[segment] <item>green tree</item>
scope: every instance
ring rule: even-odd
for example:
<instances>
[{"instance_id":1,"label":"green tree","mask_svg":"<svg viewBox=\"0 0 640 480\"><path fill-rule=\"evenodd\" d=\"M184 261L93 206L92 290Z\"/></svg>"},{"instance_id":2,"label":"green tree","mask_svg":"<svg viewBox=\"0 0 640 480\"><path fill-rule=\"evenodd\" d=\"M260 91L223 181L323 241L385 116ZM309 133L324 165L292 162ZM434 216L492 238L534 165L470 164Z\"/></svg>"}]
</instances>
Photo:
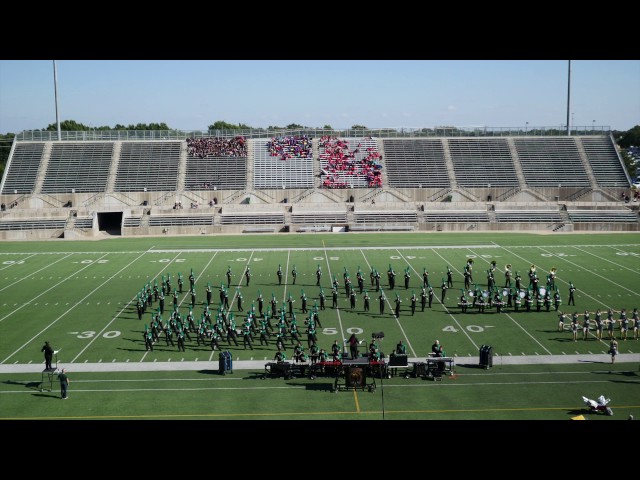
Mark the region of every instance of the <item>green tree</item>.
<instances>
[{"instance_id":1,"label":"green tree","mask_svg":"<svg viewBox=\"0 0 640 480\"><path fill-rule=\"evenodd\" d=\"M303 126L295 123L291 123L293 124L286 125L288 126L285 128L295 130L307 128Z\"/></svg>"},{"instance_id":2,"label":"green tree","mask_svg":"<svg viewBox=\"0 0 640 480\"><path fill-rule=\"evenodd\" d=\"M351 125L351 129L356 130L368 130L368 128L366 126L357 124L352 126Z\"/></svg>"},{"instance_id":3,"label":"green tree","mask_svg":"<svg viewBox=\"0 0 640 480\"><path fill-rule=\"evenodd\" d=\"M208 130L248 130L253 128L243 123L239 123L238 125L233 124L220 120L208 126Z\"/></svg>"},{"instance_id":4,"label":"green tree","mask_svg":"<svg viewBox=\"0 0 640 480\"><path fill-rule=\"evenodd\" d=\"M79 123L74 120L65 120L60 122L60 127L61 131L88 131L92 128L81 123ZM57 123L51 123L47 127L42 130L46 131L57 131Z\"/></svg>"},{"instance_id":5,"label":"green tree","mask_svg":"<svg viewBox=\"0 0 640 480\"><path fill-rule=\"evenodd\" d=\"M640 125L637 125L625 132L613 132L614 137L616 141L621 148L628 148L631 146L640 146Z\"/></svg>"}]
</instances>

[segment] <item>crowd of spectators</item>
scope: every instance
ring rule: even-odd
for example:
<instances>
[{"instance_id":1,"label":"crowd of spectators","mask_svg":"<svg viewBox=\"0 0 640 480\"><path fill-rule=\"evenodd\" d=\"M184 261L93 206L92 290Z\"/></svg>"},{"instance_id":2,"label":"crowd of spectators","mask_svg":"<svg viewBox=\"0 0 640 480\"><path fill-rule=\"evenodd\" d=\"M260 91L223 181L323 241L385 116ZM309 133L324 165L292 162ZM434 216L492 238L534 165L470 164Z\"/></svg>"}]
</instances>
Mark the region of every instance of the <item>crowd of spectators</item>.
<instances>
[{"instance_id":1,"label":"crowd of spectators","mask_svg":"<svg viewBox=\"0 0 640 480\"><path fill-rule=\"evenodd\" d=\"M270 156L279 156L281 160L286 160L293 157L300 158L312 158L312 138L305 135L301 136L284 136L272 137L270 141L267 142L267 146Z\"/></svg>"},{"instance_id":2,"label":"crowd of spectators","mask_svg":"<svg viewBox=\"0 0 640 480\"><path fill-rule=\"evenodd\" d=\"M203 158L208 157L247 157L247 145L245 137L241 136L237 136L232 138L209 138L205 137L197 138L187 138L187 151L190 156Z\"/></svg>"},{"instance_id":3,"label":"crowd of spectators","mask_svg":"<svg viewBox=\"0 0 640 480\"><path fill-rule=\"evenodd\" d=\"M344 180L345 176L353 176L364 177L368 187L382 187L382 178L381 174L382 166L379 162L382 157L375 147L366 147L361 151L364 146L360 142L354 150L350 150L348 141L329 136L322 136L318 145L325 150L320 155L320 160L327 162L326 168L322 169L323 180L322 187L336 189L350 187L351 183Z\"/></svg>"}]
</instances>

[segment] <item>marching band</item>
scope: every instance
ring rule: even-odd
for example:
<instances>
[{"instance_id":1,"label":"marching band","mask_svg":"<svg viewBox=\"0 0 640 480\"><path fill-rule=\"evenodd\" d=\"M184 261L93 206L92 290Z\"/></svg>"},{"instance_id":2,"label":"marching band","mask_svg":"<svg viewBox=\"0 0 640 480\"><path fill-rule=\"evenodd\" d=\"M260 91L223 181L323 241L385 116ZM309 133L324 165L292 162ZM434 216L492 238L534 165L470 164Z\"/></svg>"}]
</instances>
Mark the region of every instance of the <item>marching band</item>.
<instances>
[{"instance_id":1,"label":"marching band","mask_svg":"<svg viewBox=\"0 0 640 480\"><path fill-rule=\"evenodd\" d=\"M278 309L278 301L272 292L271 308L264 308L264 298L258 289L258 313L253 303L245 314L242 305L243 296L239 284L235 296L237 313L247 317L237 328L229 301L229 290L232 280L231 266L225 271L226 283L220 283L220 303L216 311L212 311L212 291L210 282L205 286L206 301L201 303L203 309L197 321L196 306L196 278L192 268L189 276L190 288L181 302L177 302L182 289L182 274L177 274L178 289L172 288L171 274L162 275L160 286L157 279L144 285L135 297L138 319L142 320L147 310L152 310L149 324L145 324L143 338L146 349L151 351L163 332L167 346L178 344L178 349L184 351L185 338L190 341L193 333L198 346L209 344L212 350L220 349L222 341L238 346L237 336L242 336L245 348L253 349L254 335L259 336L261 345L268 346L271 335L277 336L276 344L286 351L285 341L291 339L292 344L300 344L300 335L306 333L309 347L317 349L316 325L320 326L319 312L325 310L325 296L321 286L319 294L320 306L307 307L307 295L301 290L301 313L305 314L305 333L298 329L292 294ZM500 288L495 278L498 268L496 260L488 263L486 287L473 282L474 258L467 258L463 267L464 288L460 289L457 305L465 315L471 312L482 313L525 312L550 312L552 305L558 317L558 332L570 331L575 342L580 338L585 341L591 337L601 341L605 330L611 341L617 339L626 341L631 331L635 340L640 338L640 315L636 307L629 316L625 308L567 313L560 310L562 303L558 279L558 269L554 266L549 269L545 282L541 282L536 265L532 263L528 269L529 284L525 286L519 273L510 262L504 265L504 285ZM395 307L390 315L400 318L403 300L407 300L412 315L416 315L417 300L419 296L422 313L427 305L431 310L434 293L428 277L428 270L424 267L420 294L412 293L410 298L401 297L399 293L395 293ZM387 299L380 284L380 273L372 266L370 272L370 287L375 286L379 296L380 315L384 316ZM447 310L448 291L453 285L453 271L448 264L442 278L440 303ZM364 312L370 316L370 297L364 286L363 274L358 266L358 294L362 295ZM356 292L345 266L344 273L345 293L352 309L356 309ZM396 272L390 263L387 272L389 289L394 291ZM332 296L334 309L338 308L338 280L333 276ZM574 282L565 282L570 299L567 305L575 306ZM411 266L404 268L404 290L411 288ZM173 311L166 314L164 306L164 295L173 296ZM179 305L190 297L188 315L182 316ZM316 285L320 287L321 269L319 264L315 273ZM251 274L248 265L243 272L248 287ZM282 284L282 265L277 266L278 285ZM298 273L294 265L292 272L293 285ZM154 301L160 304L155 310L151 308ZM277 322L275 332L270 320Z\"/></svg>"}]
</instances>

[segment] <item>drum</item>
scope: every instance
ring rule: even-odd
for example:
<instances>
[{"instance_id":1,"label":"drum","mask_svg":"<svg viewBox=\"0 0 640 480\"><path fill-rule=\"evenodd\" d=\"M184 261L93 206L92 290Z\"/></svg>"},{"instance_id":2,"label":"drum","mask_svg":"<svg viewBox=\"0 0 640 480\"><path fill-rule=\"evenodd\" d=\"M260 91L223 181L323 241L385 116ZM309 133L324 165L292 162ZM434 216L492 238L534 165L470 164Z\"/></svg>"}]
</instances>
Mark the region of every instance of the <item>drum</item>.
<instances>
[{"instance_id":1,"label":"drum","mask_svg":"<svg viewBox=\"0 0 640 480\"><path fill-rule=\"evenodd\" d=\"M539 295L543 297L545 296L546 292L546 288L544 287L540 287L539 290Z\"/></svg>"},{"instance_id":2,"label":"drum","mask_svg":"<svg viewBox=\"0 0 640 480\"><path fill-rule=\"evenodd\" d=\"M508 296L509 291L507 289L503 289L502 294L502 296L506 297L507 296Z\"/></svg>"},{"instance_id":3,"label":"drum","mask_svg":"<svg viewBox=\"0 0 640 480\"><path fill-rule=\"evenodd\" d=\"M484 298L488 298L489 296L489 292L485 291L483 291L482 296Z\"/></svg>"},{"instance_id":4,"label":"drum","mask_svg":"<svg viewBox=\"0 0 640 480\"><path fill-rule=\"evenodd\" d=\"M475 292L473 290L469 290L468 293L468 294L470 297L474 297L475 296Z\"/></svg>"},{"instance_id":5,"label":"drum","mask_svg":"<svg viewBox=\"0 0 640 480\"><path fill-rule=\"evenodd\" d=\"M520 291L519 293L519 297L521 298L525 298L526 295L525 291Z\"/></svg>"}]
</instances>

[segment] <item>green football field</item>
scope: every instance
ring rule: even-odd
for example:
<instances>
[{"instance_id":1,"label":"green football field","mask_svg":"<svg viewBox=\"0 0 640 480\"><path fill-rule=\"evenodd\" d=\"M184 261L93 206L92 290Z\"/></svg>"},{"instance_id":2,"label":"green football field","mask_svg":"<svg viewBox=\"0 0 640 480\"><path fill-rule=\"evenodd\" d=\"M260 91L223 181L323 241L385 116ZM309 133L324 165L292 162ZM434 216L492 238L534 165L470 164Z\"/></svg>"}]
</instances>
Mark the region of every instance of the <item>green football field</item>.
<instances>
[{"instance_id":1,"label":"green football field","mask_svg":"<svg viewBox=\"0 0 640 480\"><path fill-rule=\"evenodd\" d=\"M0 366L17 368L0 374L0 399L3 419L43 418L230 419L566 419L584 412L581 395L611 397L615 417L593 416L589 418L625 418L639 409L638 363L558 363L550 360L561 356L606 354L609 337L573 340L570 330L558 331L558 312L514 309L461 312L457 302L464 290L462 270L473 259L473 284L486 291L487 271L495 260L497 289L503 290L505 265L522 276L524 289L529 285L528 272L533 264L543 286L552 267L556 270L556 283L562 298L560 309L569 313L610 309L631 311L640 305L640 236L636 234L590 234L554 235L487 233L388 234L309 234L134 238L118 238L95 241L1 242L0 249ZM191 301L187 276L194 272L197 302L193 312L199 320L208 283L213 290L211 310L218 310L220 285L227 286L226 270L233 272L229 291L230 309L239 324L261 293L267 308L274 297L280 309L291 294L298 323L304 329L301 296L313 307L322 288L327 297L318 332L319 346L328 350L335 339L341 343L353 333L368 343L373 332L385 332L380 349L387 354L403 339L410 358L425 358L438 338L448 355L456 358L456 373L440 382L411 378L378 379L375 392L350 391L332 395L330 378L261 379L262 370L236 370L226 377L217 374L218 352L187 339L185 353L161 339L147 352L142 335L158 305L156 301L139 321L136 310L137 294L147 284L152 285L170 275L175 287L179 273L184 279L184 293L178 296L179 311L186 316ZM41 374L20 372L24 365L44 366L41 348L47 339L58 352L58 362L69 370L72 381L69 401L60 403L56 384L51 392L41 390ZM236 362L273 360L275 345L262 346L256 341L252 350L225 344ZM364 275L364 288L371 296L371 310L365 313L360 293L352 310L344 288L345 272L355 284L358 270ZM410 310L411 294L420 295L425 269L435 293L432 308ZM74 364L127 364L127 371L74 372ZM142 364L196 362L194 370L144 371ZM484 371L476 366L480 346L492 345L493 367ZM627 340L619 340L621 354L640 354L640 344L631 328ZM372 269L380 271L385 310L381 316L378 297L369 275ZM515 365L503 360L519 356L548 358L550 363ZM441 285L451 267L454 283L441 302ZM331 284L334 277L339 283L338 308L332 308ZM575 306L567 306L569 281L576 285ZM386 272L390 267L397 273L395 289L389 287ZM164 319L173 308L171 296L166 297ZM395 297L401 299L400 316L394 316ZM252 274L249 287L243 274L248 266ZM322 269L321 286L316 286L316 270ZM237 296L243 296L243 312L238 311ZM404 272L410 272L409 287L405 289ZM284 274L280 285L276 273L279 266ZM291 272L298 271L294 285Z\"/></svg>"}]
</instances>

